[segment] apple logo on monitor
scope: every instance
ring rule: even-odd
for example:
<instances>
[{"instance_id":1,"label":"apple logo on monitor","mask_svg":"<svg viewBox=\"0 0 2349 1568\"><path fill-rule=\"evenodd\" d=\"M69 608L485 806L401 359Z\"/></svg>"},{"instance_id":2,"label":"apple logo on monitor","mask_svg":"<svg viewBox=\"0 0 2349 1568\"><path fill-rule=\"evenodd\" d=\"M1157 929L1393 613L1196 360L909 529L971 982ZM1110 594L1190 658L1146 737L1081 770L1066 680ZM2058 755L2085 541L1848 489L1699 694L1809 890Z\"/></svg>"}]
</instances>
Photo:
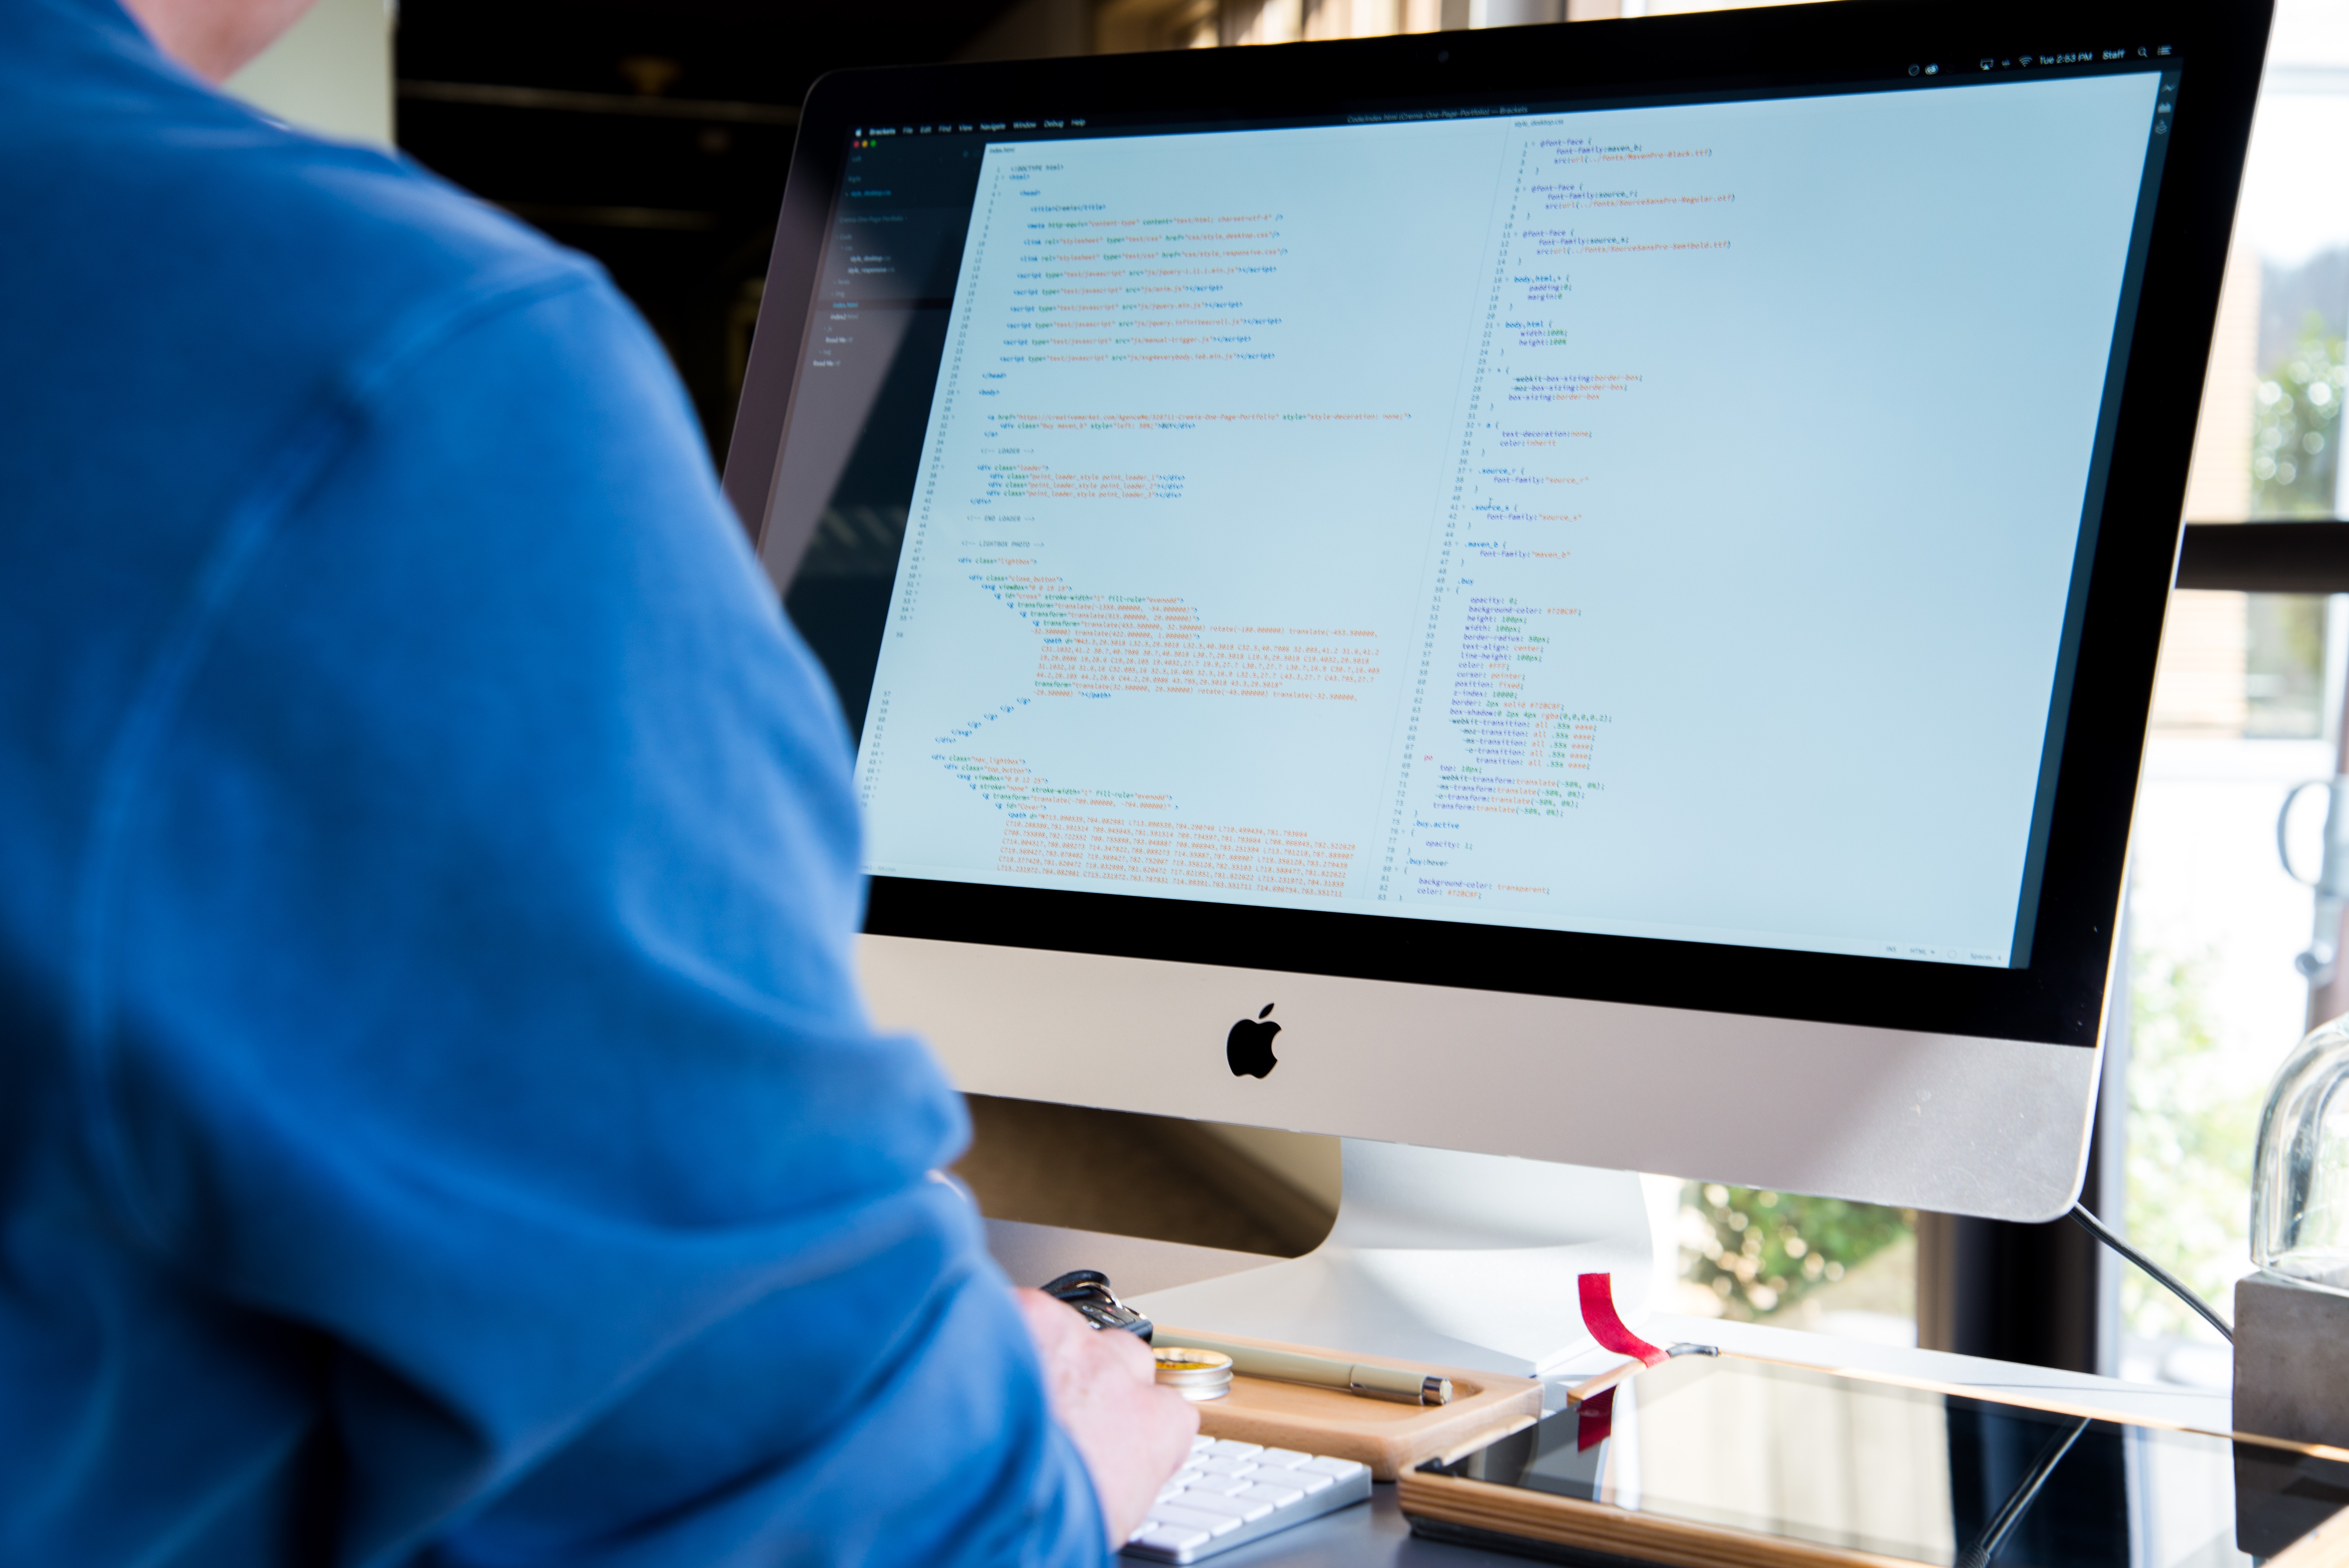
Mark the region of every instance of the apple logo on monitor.
<instances>
[{"instance_id":1,"label":"apple logo on monitor","mask_svg":"<svg viewBox=\"0 0 2349 1568\"><path fill-rule=\"evenodd\" d=\"M1281 1031L1281 1024L1267 1021L1274 1005L1268 1003L1255 1019L1243 1018L1234 1024L1226 1038L1226 1058L1233 1075L1266 1078L1278 1063L1272 1049L1272 1039Z\"/></svg>"}]
</instances>

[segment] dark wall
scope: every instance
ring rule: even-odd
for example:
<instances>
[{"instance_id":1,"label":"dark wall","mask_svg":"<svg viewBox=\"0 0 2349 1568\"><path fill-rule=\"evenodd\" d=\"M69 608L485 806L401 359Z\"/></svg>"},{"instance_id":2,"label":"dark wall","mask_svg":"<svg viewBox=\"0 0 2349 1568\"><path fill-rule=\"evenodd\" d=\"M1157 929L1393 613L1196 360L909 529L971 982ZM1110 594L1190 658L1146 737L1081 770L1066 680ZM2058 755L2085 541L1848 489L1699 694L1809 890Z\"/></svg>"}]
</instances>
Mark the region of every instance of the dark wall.
<instances>
[{"instance_id":1,"label":"dark wall","mask_svg":"<svg viewBox=\"0 0 2349 1568\"><path fill-rule=\"evenodd\" d=\"M397 42L398 142L418 161L601 261L660 335L693 397L714 454L725 452L792 146L796 108L817 76L840 67L929 61L950 57L1006 9L1004 0L885 0L825 8L721 0L406 0Z\"/></svg>"}]
</instances>

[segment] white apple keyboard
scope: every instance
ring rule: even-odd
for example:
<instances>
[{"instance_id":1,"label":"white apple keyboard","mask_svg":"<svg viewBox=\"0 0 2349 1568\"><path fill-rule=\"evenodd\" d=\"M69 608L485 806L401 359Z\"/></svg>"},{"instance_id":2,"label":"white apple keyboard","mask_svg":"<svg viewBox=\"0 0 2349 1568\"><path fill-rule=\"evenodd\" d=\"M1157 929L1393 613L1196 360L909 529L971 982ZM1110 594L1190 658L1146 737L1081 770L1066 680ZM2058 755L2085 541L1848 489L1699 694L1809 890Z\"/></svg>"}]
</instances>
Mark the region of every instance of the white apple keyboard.
<instances>
[{"instance_id":1,"label":"white apple keyboard","mask_svg":"<svg viewBox=\"0 0 2349 1568\"><path fill-rule=\"evenodd\" d=\"M1370 1469L1357 1461L1201 1436L1194 1439L1191 1452L1181 1470L1162 1489L1146 1519L1123 1549L1125 1556L1180 1564L1191 1563L1371 1498Z\"/></svg>"}]
</instances>

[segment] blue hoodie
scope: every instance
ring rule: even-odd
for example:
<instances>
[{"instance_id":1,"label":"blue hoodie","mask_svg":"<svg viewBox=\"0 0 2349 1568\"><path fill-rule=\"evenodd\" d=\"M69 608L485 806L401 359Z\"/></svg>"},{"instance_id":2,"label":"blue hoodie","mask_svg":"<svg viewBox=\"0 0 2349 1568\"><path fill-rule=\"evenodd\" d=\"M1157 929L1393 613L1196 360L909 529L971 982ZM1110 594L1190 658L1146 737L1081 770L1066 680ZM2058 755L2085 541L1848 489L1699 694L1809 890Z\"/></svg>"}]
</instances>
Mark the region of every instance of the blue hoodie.
<instances>
[{"instance_id":1,"label":"blue hoodie","mask_svg":"<svg viewBox=\"0 0 2349 1568\"><path fill-rule=\"evenodd\" d=\"M596 268L395 158L305 138L218 97L161 57L113 0L0 0L0 1561L12 1565L1096 1563L1103 1526L1080 1460L1047 1414L1033 1354L964 1201L924 1173L953 1159L968 1134L958 1102L919 1043L874 1032L853 985L857 832L840 712L745 547L660 348Z\"/></svg>"}]
</instances>

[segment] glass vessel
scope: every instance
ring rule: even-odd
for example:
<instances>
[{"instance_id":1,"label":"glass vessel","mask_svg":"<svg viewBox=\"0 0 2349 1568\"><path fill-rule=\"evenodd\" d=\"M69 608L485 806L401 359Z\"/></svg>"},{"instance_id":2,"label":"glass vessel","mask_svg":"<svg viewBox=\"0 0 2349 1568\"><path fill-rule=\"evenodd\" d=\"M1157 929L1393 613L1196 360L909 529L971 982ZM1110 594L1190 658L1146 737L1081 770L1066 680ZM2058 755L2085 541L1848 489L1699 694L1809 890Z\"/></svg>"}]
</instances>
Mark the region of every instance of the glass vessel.
<instances>
[{"instance_id":1,"label":"glass vessel","mask_svg":"<svg viewBox=\"0 0 2349 1568\"><path fill-rule=\"evenodd\" d=\"M2349 1093L2341 1092L2349 1082L2349 1015L2313 1029L2280 1068L2262 1112L2252 1183L2251 1234L2252 1263L2265 1272L2349 1293Z\"/></svg>"}]
</instances>

